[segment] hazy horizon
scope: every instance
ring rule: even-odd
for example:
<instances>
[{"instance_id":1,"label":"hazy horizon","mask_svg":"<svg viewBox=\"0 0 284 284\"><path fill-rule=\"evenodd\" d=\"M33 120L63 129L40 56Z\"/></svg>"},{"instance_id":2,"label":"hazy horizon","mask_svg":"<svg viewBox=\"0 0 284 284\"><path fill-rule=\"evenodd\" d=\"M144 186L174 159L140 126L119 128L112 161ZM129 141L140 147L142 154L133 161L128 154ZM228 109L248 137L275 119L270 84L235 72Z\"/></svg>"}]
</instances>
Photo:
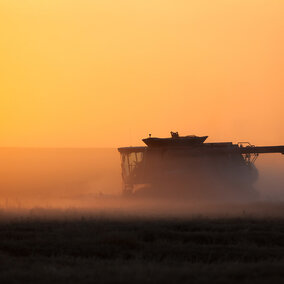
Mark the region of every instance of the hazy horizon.
<instances>
[{"instance_id":1,"label":"hazy horizon","mask_svg":"<svg viewBox=\"0 0 284 284\"><path fill-rule=\"evenodd\" d=\"M0 167L0 207L35 206L61 206L66 207L71 206L75 206L79 207L85 204L97 204L93 199L99 196L120 196L122 192L122 184L119 152L115 148L101 149L97 148L89 149L85 149L35 148L0 148L0 156L2 160ZM255 185L261 195L260 201L284 201L284 182L283 178L284 160L281 154L265 154L259 156L255 163L259 171L259 179ZM107 207L108 202L104 203Z\"/></svg>"}]
</instances>

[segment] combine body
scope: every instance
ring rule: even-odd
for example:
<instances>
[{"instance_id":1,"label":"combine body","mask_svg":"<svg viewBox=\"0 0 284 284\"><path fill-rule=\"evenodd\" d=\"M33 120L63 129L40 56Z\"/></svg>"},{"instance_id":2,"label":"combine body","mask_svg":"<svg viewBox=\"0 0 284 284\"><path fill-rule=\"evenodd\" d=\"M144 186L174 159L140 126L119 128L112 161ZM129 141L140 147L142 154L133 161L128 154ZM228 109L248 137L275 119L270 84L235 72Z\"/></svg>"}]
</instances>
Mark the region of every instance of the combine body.
<instances>
[{"instance_id":1,"label":"combine body","mask_svg":"<svg viewBox=\"0 0 284 284\"><path fill-rule=\"evenodd\" d=\"M176 133L171 132L172 138L154 138L150 137L142 140L148 146L144 147L129 147L117 148L121 155L121 161L123 185L123 190L125 194L147 194L161 196L173 195L183 197L187 196L195 198L205 197L210 198L222 196L254 195L253 185L259 175L254 165L255 160L259 154L268 153L280 153L284 154L284 146L258 147L251 145L246 142L235 144L230 142L214 143L204 143L207 137L189 136L181 137Z\"/></svg>"}]
</instances>

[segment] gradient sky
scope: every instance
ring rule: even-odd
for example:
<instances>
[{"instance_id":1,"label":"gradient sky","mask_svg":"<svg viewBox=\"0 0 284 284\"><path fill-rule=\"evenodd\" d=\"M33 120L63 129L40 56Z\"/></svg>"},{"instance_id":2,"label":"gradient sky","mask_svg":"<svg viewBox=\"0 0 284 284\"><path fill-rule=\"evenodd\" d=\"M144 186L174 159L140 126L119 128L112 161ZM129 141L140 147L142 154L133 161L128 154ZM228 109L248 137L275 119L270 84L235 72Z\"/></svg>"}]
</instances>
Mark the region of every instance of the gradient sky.
<instances>
[{"instance_id":1,"label":"gradient sky","mask_svg":"<svg viewBox=\"0 0 284 284\"><path fill-rule=\"evenodd\" d=\"M176 1L168 0L0 0L0 146L71 147L111 147L141 144L140 139L150 133L154 136L167 136L171 130L178 130L182 134L210 135L210 140L249 141L255 144L284 144L284 16L284 1L280 0L180 0Z\"/></svg>"}]
</instances>

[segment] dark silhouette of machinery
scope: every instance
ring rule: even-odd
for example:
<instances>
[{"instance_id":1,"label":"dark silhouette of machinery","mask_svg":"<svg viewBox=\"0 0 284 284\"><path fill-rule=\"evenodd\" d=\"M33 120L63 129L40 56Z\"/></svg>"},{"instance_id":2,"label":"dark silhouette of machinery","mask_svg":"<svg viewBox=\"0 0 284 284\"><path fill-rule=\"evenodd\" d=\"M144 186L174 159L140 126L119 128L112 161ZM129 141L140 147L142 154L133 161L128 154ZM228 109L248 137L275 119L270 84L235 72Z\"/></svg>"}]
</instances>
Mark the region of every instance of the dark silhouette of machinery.
<instances>
[{"instance_id":1,"label":"dark silhouette of machinery","mask_svg":"<svg viewBox=\"0 0 284 284\"><path fill-rule=\"evenodd\" d=\"M117 148L121 155L121 161L123 185L123 193L128 195L157 196L165 197L170 196L183 198L187 197L196 198L222 198L255 197L256 192L252 186L258 177L258 172L254 163L259 154L268 153L280 153L284 154L284 146L269 146L257 147L247 142L235 144L231 142L209 143L204 143L208 136L179 136L178 132L171 132L171 138L158 138L152 137L150 133L148 138L141 140L148 146L144 147L129 147Z\"/></svg>"}]
</instances>

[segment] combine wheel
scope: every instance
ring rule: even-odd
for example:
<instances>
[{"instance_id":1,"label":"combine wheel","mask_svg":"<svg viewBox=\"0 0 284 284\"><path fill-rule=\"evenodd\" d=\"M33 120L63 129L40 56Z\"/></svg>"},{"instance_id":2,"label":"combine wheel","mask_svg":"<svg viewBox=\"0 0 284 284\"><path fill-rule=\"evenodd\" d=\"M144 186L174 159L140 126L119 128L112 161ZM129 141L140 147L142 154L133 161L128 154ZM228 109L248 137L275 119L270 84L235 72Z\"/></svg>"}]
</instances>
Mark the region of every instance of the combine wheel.
<instances>
[{"instance_id":1,"label":"combine wheel","mask_svg":"<svg viewBox=\"0 0 284 284\"><path fill-rule=\"evenodd\" d=\"M123 195L126 196L131 196L133 194L134 188L133 184L125 184L123 188Z\"/></svg>"}]
</instances>

